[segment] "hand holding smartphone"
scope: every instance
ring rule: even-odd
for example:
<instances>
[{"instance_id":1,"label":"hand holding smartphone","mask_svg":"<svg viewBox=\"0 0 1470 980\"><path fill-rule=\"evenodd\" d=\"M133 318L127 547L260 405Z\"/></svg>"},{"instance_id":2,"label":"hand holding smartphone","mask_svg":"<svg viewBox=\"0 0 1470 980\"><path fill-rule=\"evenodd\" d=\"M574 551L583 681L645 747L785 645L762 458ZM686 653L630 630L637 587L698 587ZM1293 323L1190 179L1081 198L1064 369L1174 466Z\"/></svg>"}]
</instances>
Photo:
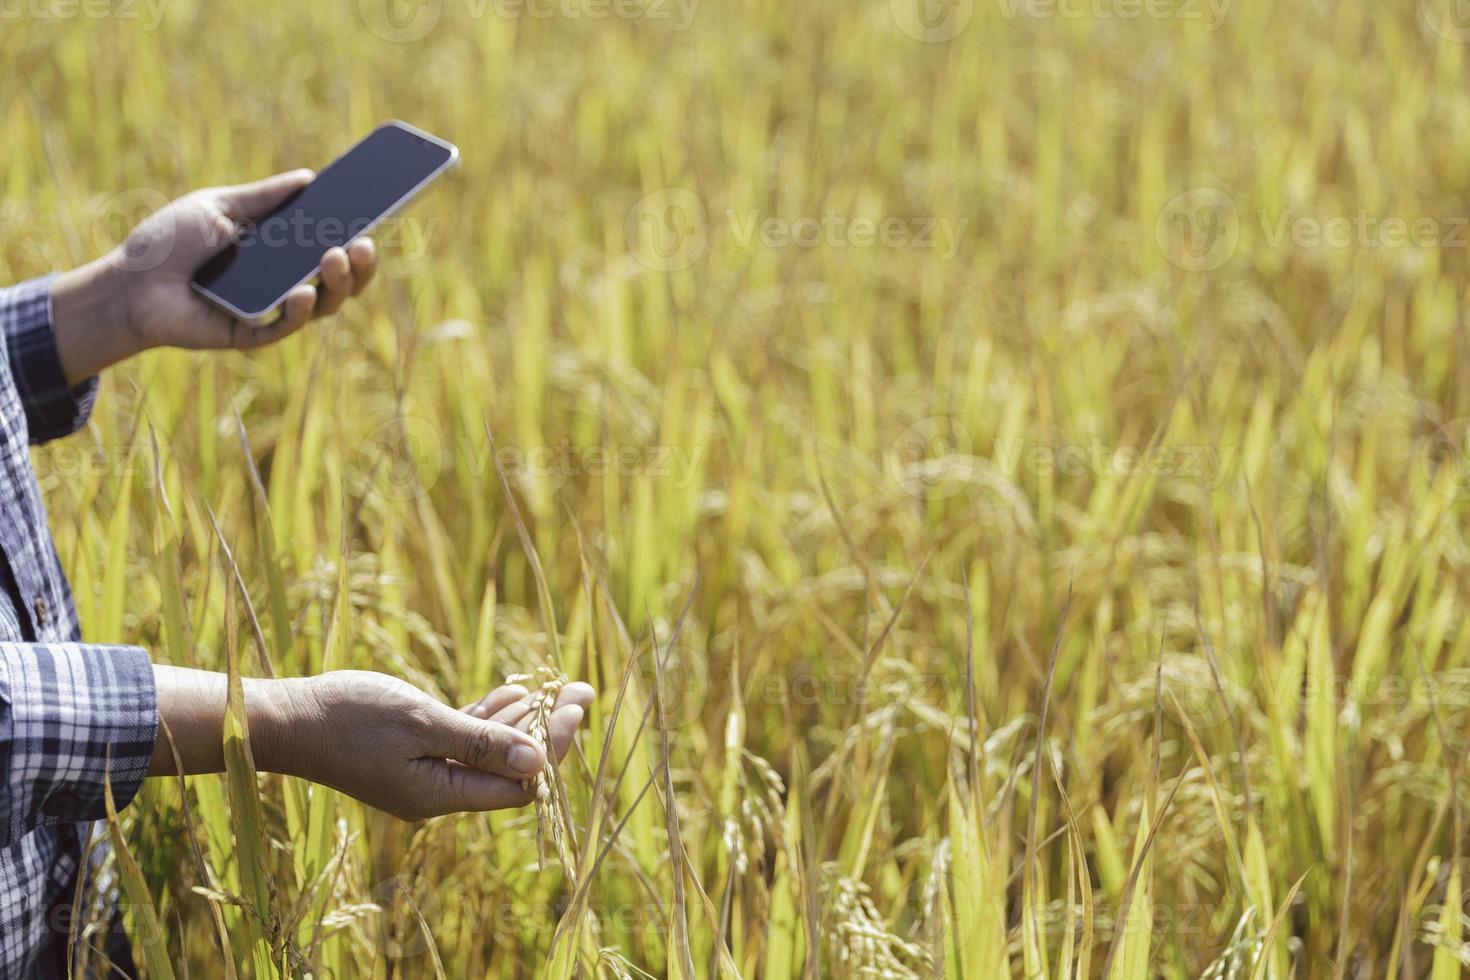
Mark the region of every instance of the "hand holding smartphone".
<instances>
[{"instance_id":1,"label":"hand holding smartphone","mask_svg":"<svg viewBox=\"0 0 1470 980\"><path fill-rule=\"evenodd\" d=\"M391 215L458 161L458 149L452 144L395 119L381 125L327 167L295 195L249 228L239 239L200 268L190 283L195 291L232 316L254 326L268 326L279 314L284 299L294 288L317 279L323 255L334 246L345 247Z\"/></svg>"}]
</instances>

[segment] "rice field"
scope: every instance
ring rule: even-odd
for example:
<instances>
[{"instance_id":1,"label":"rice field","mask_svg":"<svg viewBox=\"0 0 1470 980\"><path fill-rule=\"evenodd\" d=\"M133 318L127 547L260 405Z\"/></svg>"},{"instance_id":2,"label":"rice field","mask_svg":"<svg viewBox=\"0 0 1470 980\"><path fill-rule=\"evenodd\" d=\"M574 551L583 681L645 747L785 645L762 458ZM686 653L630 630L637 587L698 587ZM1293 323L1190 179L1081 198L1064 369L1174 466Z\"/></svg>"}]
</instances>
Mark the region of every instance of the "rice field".
<instances>
[{"instance_id":1,"label":"rice field","mask_svg":"<svg viewBox=\"0 0 1470 980\"><path fill-rule=\"evenodd\" d=\"M246 730L230 729L228 776L152 781L112 825L129 928L151 977L1185 978L1456 977L1470 960L1463 857L1470 700L1470 388L1466 277L1470 230L1470 32L1451 2L1380 4L1198 0L730 0L374 0L274 6L167 0L27 0L1 10L0 268L7 283L95 258L152 208L190 189L325 163L382 119L400 117L459 144L462 167L385 231L381 277L361 302L274 348L243 354L152 353L109 375L88 431L34 454L87 639L141 643L158 661L278 676L352 667L393 673L456 705L517 674L539 686L584 678L600 692L577 745L530 810L402 823L330 790L252 771Z\"/></svg>"}]
</instances>

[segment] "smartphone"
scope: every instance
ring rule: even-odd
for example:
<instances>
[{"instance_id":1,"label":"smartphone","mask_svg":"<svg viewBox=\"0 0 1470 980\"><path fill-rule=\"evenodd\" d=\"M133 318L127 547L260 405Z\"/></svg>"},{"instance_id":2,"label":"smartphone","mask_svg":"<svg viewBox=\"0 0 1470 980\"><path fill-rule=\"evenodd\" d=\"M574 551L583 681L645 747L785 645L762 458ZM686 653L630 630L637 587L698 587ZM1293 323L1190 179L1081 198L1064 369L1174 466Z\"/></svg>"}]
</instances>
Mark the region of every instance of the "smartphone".
<instances>
[{"instance_id":1,"label":"smartphone","mask_svg":"<svg viewBox=\"0 0 1470 980\"><path fill-rule=\"evenodd\" d=\"M458 161L458 150L454 145L398 120L382 123L272 213L256 221L228 247L201 267L192 279L192 287L206 299L234 317L253 326L266 326L279 317L284 299L295 287L318 280L322 257L331 247L348 245L388 217Z\"/></svg>"}]
</instances>

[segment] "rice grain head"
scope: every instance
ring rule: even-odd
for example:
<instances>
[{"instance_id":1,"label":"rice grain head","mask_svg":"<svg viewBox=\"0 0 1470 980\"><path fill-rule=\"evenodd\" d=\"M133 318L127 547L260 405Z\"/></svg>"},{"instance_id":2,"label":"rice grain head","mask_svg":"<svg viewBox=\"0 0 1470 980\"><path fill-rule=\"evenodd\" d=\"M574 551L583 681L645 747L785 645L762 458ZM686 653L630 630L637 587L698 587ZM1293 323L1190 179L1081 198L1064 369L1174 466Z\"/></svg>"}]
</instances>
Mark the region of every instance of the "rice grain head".
<instances>
[{"instance_id":1,"label":"rice grain head","mask_svg":"<svg viewBox=\"0 0 1470 980\"><path fill-rule=\"evenodd\" d=\"M545 841L550 836L564 871L570 876L575 866L563 828L569 825L569 817L557 792L553 779L552 748L550 744L549 722L561 690L569 682L565 676L547 667L538 667L535 671L510 676L505 683L522 685L531 690L531 720L527 730L530 735L539 742L547 754L548 764L531 780L524 781L523 785L534 785L537 820L538 868L545 870Z\"/></svg>"}]
</instances>

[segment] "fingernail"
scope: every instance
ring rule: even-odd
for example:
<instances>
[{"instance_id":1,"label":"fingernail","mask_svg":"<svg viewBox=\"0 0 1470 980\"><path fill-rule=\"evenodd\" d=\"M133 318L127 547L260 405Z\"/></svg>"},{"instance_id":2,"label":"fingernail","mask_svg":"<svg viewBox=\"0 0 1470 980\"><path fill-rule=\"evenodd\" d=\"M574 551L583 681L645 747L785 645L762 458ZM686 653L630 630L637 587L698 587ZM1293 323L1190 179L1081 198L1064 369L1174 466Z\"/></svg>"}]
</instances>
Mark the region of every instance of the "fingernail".
<instances>
[{"instance_id":1,"label":"fingernail","mask_svg":"<svg viewBox=\"0 0 1470 980\"><path fill-rule=\"evenodd\" d=\"M543 764L539 750L524 744L517 744L510 751L508 757L508 763L513 771L524 776L530 776L539 772Z\"/></svg>"},{"instance_id":2,"label":"fingernail","mask_svg":"<svg viewBox=\"0 0 1470 980\"><path fill-rule=\"evenodd\" d=\"M584 715L584 709L579 705L574 704L558 710L564 711L573 717L573 725L579 724Z\"/></svg>"}]
</instances>

